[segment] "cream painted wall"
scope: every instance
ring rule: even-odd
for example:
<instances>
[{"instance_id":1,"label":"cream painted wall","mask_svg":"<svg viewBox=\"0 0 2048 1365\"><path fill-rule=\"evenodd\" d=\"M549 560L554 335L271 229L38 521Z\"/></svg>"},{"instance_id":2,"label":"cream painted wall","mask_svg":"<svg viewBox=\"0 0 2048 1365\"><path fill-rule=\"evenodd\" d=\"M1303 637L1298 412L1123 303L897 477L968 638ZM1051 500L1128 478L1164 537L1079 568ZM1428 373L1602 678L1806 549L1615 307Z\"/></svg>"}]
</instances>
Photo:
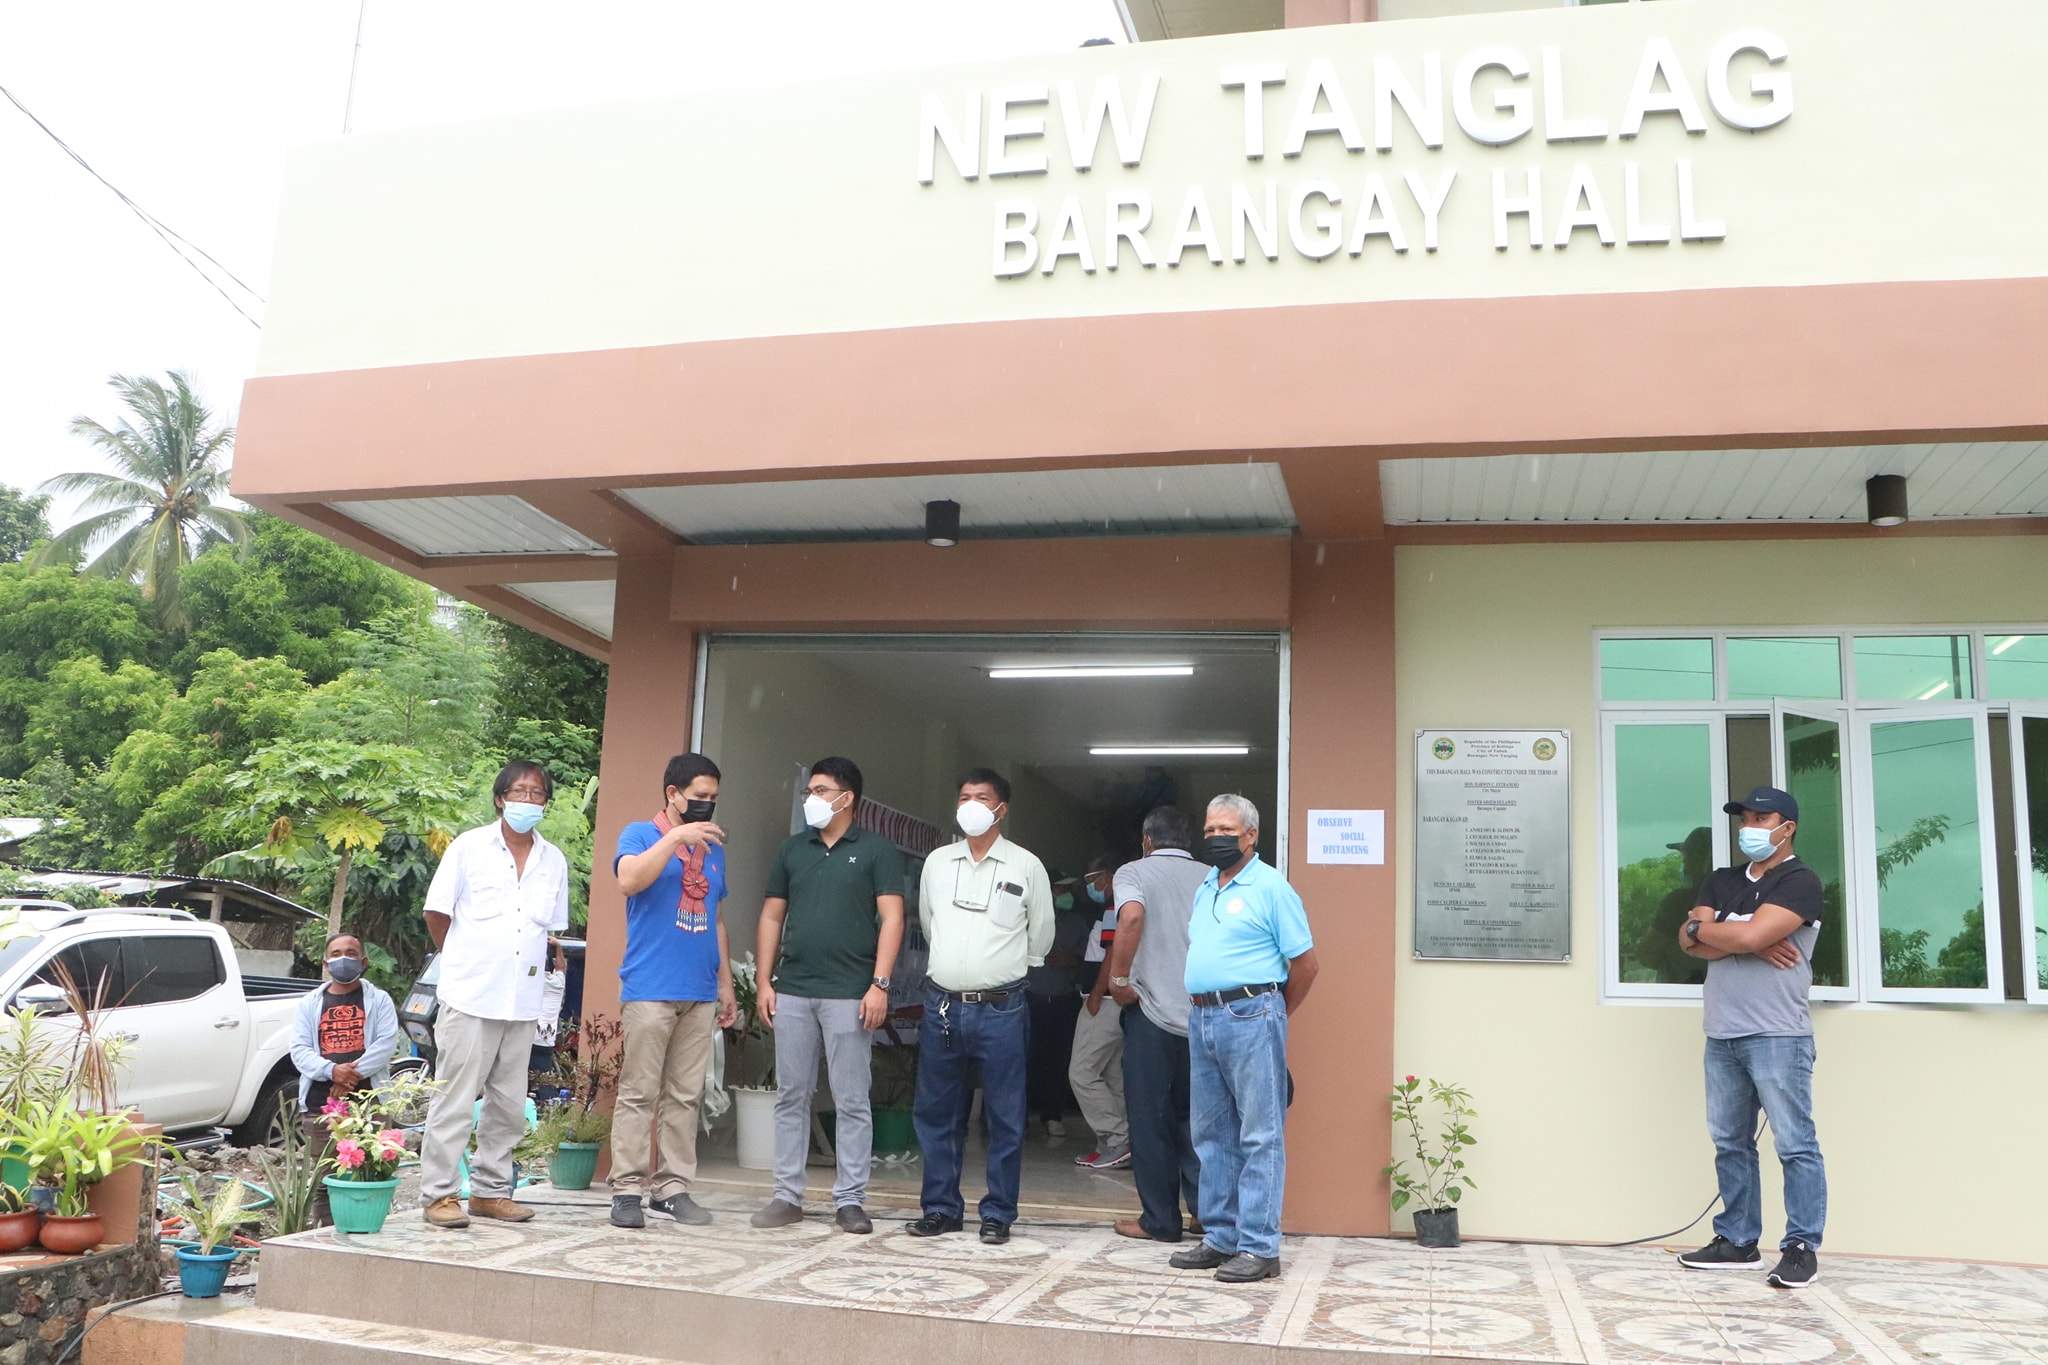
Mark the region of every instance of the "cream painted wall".
<instances>
[{"instance_id":1,"label":"cream painted wall","mask_svg":"<svg viewBox=\"0 0 2048 1365\"><path fill-rule=\"evenodd\" d=\"M1484 13L1563 8L1566 0L1378 0L1378 20L1385 21L1432 19Z\"/></svg>"},{"instance_id":2,"label":"cream painted wall","mask_svg":"<svg viewBox=\"0 0 2048 1365\"><path fill-rule=\"evenodd\" d=\"M1655 4L1529 10L1098 48L930 75L781 88L348 138L301 152L288 167L258 373L284 374L708 340L981 321L1422 298L1460 298L2048 275L2048 179L2018 173L2038 160L2034 95L2048 38L2048 6L2024 0L1935 5L1918 0L1668 0ZM1498 43L1519 49L1537 69L1522 90L1543 110L1542 48L1561 49L1565 112L1618 122L1647 40L1670 39L1703 104L1709 49L1721 36L1756 26L1785 38L1798 112L1778 127L1750 134L1708 117L1698 136L1654 116L1639 139L1484 146L1449 126L1444 147L1429 151L1401 121L1392 151L1349 153L1325 135L1299 157L1246 160L1243 98L1218 78L1226 65L1283 63L1292 79L1263 102L1276 145L1318 57L1330 61L1371 137L1374 58L1390 56L1417 81L1425 53L1442 54L1447 88L1459 56ZM999 205L1027 200L1047 223L1076 195L1099 251L1108 195L1143 190L1154 199L1154 250L1165 251L1191 185L1205 189L1227 252L1232 184L1279 183L1283 219L1293 190L1321 177L1340 194L1347 231L1370 174L1383 176L1414 245L1398 257L1381 241L1319 261L1298 253L1281 227L1278 260L1140 268L1085 273L1070 259L1053 275L997 280L991 265ZM1148 73L1162 84L1140 165L1120 166L1107 130L1093 170L1073 170L1055 97L1042 147L1056 167L1048 174L961 179L943 159L934 185L917 182L919 104L930 92L962 111L975 94L1016 82L1078 81L1084 96L1113 72L1133 99ZM1691 160L1701 215L1727 221L1725 241L1603 249L1584 231L1565 249L1493 248L1492 175L1541 171L1552 232L1574 164L1590 166L1612 217L1621 216L1623 163L1641 162L1647 216L1673 221L1677 159ZM1441 251L1426 253L1403 172L1458 173L1443 214ZM1736 74L1740 90L1762 59L1748 56ZM1484 77L1479 102L1506 77Z\"/></svg>"},{"instance_id":3,"label":"cream painted wall","mask_svg":"<svg viewBox=\"0 0 2048 1365\"><path fill-rule=\"evenodd\" d=\"M2048 537L1400 549L1397 556L1398 736L1426 727L1569 727L1573 736L1573 961L1563 966L1421 963L1412 960L1412 879L1399 883L1395 1069L1469 1084L1480 1113L1474 1171L1483 1184L1463 1205L1470 1235L1604 1241L1660 1234L1693 1218L1714 1191L1712 1152L1704 1128L1700 1017L1696 1005L1602 1005L1597 735L1591 633L1598 627L2012 622L2048 617ZM1827 1246L1834 1251L2044 1261L2048 1171L2039 1147L2048 1119L2041 1064L2048 1051L2048 1012L2037 1008L1817 1006L1816 1115L1831 1188ZM1412 759L1403 744L1395 848L1413 848ZM1776 1163L1765 1148L1766 1239L1783 1230Z\"/></svg>"}]
</instances>

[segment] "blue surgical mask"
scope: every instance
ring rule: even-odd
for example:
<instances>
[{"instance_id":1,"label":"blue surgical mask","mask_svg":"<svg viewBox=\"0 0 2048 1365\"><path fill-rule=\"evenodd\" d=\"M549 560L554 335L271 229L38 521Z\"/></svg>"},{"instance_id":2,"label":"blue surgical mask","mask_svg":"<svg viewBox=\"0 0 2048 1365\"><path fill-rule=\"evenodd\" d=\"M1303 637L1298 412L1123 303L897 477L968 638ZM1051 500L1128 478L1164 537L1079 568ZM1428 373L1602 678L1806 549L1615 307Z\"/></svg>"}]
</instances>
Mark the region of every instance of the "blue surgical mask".
<instances>
[{"instance_id":1,"label":"blue surgical mask","mask_svg":"<svg viewBox=\"0 0 2048 1365\"><path fill-rule=\"evenodd\" d=\"M1772 830L1764 827L1749 826L1741 829L1738 834L1738 846L1743 855L1753 862L1765 861L1777 852L1779 846L1772 836Z\"/></svg>"},{"instance_id":2,"label":"blue surgical mask","mask_svg":"<svg viewBox=\"0 0 2048 1365\"><path fill-rule=\"evenodd\" d=\"M544 807L535 803L507 801L503 807L503 817L506 824L515 831L522 834L531 832L541 821L544 815Z\"/></svg>"},{"instance_id":3,"label":"blue surgical mask","mask_svg":"<svg viewBox=\"0 0 2048 1365\"><path fill-rule=\"evenodd\" d=\"M1087 896L1097 907L1107 904L1107 894L1096 884L1091 882L1086 885Z\"/></svg>"}]
</instances>

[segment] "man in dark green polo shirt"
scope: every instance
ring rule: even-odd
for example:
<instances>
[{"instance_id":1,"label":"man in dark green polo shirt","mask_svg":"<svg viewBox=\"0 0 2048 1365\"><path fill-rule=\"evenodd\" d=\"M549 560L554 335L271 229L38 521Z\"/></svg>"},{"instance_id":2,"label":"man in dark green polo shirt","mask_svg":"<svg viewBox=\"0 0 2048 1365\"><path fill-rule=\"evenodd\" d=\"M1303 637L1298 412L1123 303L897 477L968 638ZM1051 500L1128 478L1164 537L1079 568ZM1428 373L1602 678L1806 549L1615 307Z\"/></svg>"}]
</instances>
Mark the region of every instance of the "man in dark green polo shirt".
<instances>
[{"instance_id":1,"label":"man in dark green polo shirt","mask_svg":"<svg viewBox=\"0 0 2048 1365\"><path fill-rule=\"evenodd\" d=\"M803 809L809 830L785 840L771 869L757 937L759 1011L775 1035L778 1082L774 1196L751 1220L755 1227L782 1227L801 1220L812 1103L822 1053L836 1111L837 1174L833 1193L837 1224L844 1232L864 1234L873 1230L864 1205L871 1165L870 1034L888 1016L890 976L903 935L904 864L893 842L854 825L862 790L861 770L845 757L826 757L811 766Z\"/></svg>"}]
</instances>

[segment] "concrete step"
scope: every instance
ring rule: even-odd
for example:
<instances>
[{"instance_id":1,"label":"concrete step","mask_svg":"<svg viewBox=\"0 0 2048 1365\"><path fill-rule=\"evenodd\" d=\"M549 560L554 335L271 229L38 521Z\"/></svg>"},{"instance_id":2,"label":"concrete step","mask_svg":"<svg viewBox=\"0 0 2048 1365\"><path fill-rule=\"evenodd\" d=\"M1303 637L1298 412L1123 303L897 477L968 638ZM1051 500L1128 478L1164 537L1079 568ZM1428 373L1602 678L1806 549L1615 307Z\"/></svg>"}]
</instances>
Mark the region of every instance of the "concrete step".
<instances>
[{"instance_id":1,"label":"concrete step","mask_svg":"<svg viewBox=\"0 0 2048 1365\"><path fill-rule=\"evenodd\" d=\"M447 1362L457 1365L661 1365L648 1357L574 1347L550 1346L309 1313L286 1312L259 1306L192 1321L186 1325L183 1365L322 1365L419 1365L423 1362Z\"/></svg>"}]
</instances>

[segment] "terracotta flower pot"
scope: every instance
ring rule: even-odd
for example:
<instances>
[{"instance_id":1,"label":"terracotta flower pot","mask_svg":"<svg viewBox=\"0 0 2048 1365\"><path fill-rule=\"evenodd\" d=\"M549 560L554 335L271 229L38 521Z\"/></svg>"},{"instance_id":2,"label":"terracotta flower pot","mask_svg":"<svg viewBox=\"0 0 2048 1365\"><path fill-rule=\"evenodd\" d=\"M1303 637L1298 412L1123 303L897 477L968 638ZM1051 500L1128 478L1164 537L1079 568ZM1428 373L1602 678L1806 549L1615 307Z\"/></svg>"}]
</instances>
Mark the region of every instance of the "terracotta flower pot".
<instances>
[{"instance_id":1,"label":"terracotta flower pot","mask_svg":"<svg viewBox=\"0 0 2048 1365\"><path fill-rule=\"evenodd\" d=\"M35 1244L42 1215L33 1209L17 1213L0 1214L0 1253L9 1253L21 1250Z\"/></svg>"},{"instance_id":2,"label":"terracotta flower pot","mask_svg":"<svg viewBox=\"0 0 2048 1365\"><path fill-rule=\"evenodd\" d=\"M77 1254L92 1250L99 1245L103 1237L103 1225L100 1216L93 1214L81 1217L50 1217L45 1220L39 1234L39 1242L45 1249L58 1254Z\"/></svg>"}]
</instances>

